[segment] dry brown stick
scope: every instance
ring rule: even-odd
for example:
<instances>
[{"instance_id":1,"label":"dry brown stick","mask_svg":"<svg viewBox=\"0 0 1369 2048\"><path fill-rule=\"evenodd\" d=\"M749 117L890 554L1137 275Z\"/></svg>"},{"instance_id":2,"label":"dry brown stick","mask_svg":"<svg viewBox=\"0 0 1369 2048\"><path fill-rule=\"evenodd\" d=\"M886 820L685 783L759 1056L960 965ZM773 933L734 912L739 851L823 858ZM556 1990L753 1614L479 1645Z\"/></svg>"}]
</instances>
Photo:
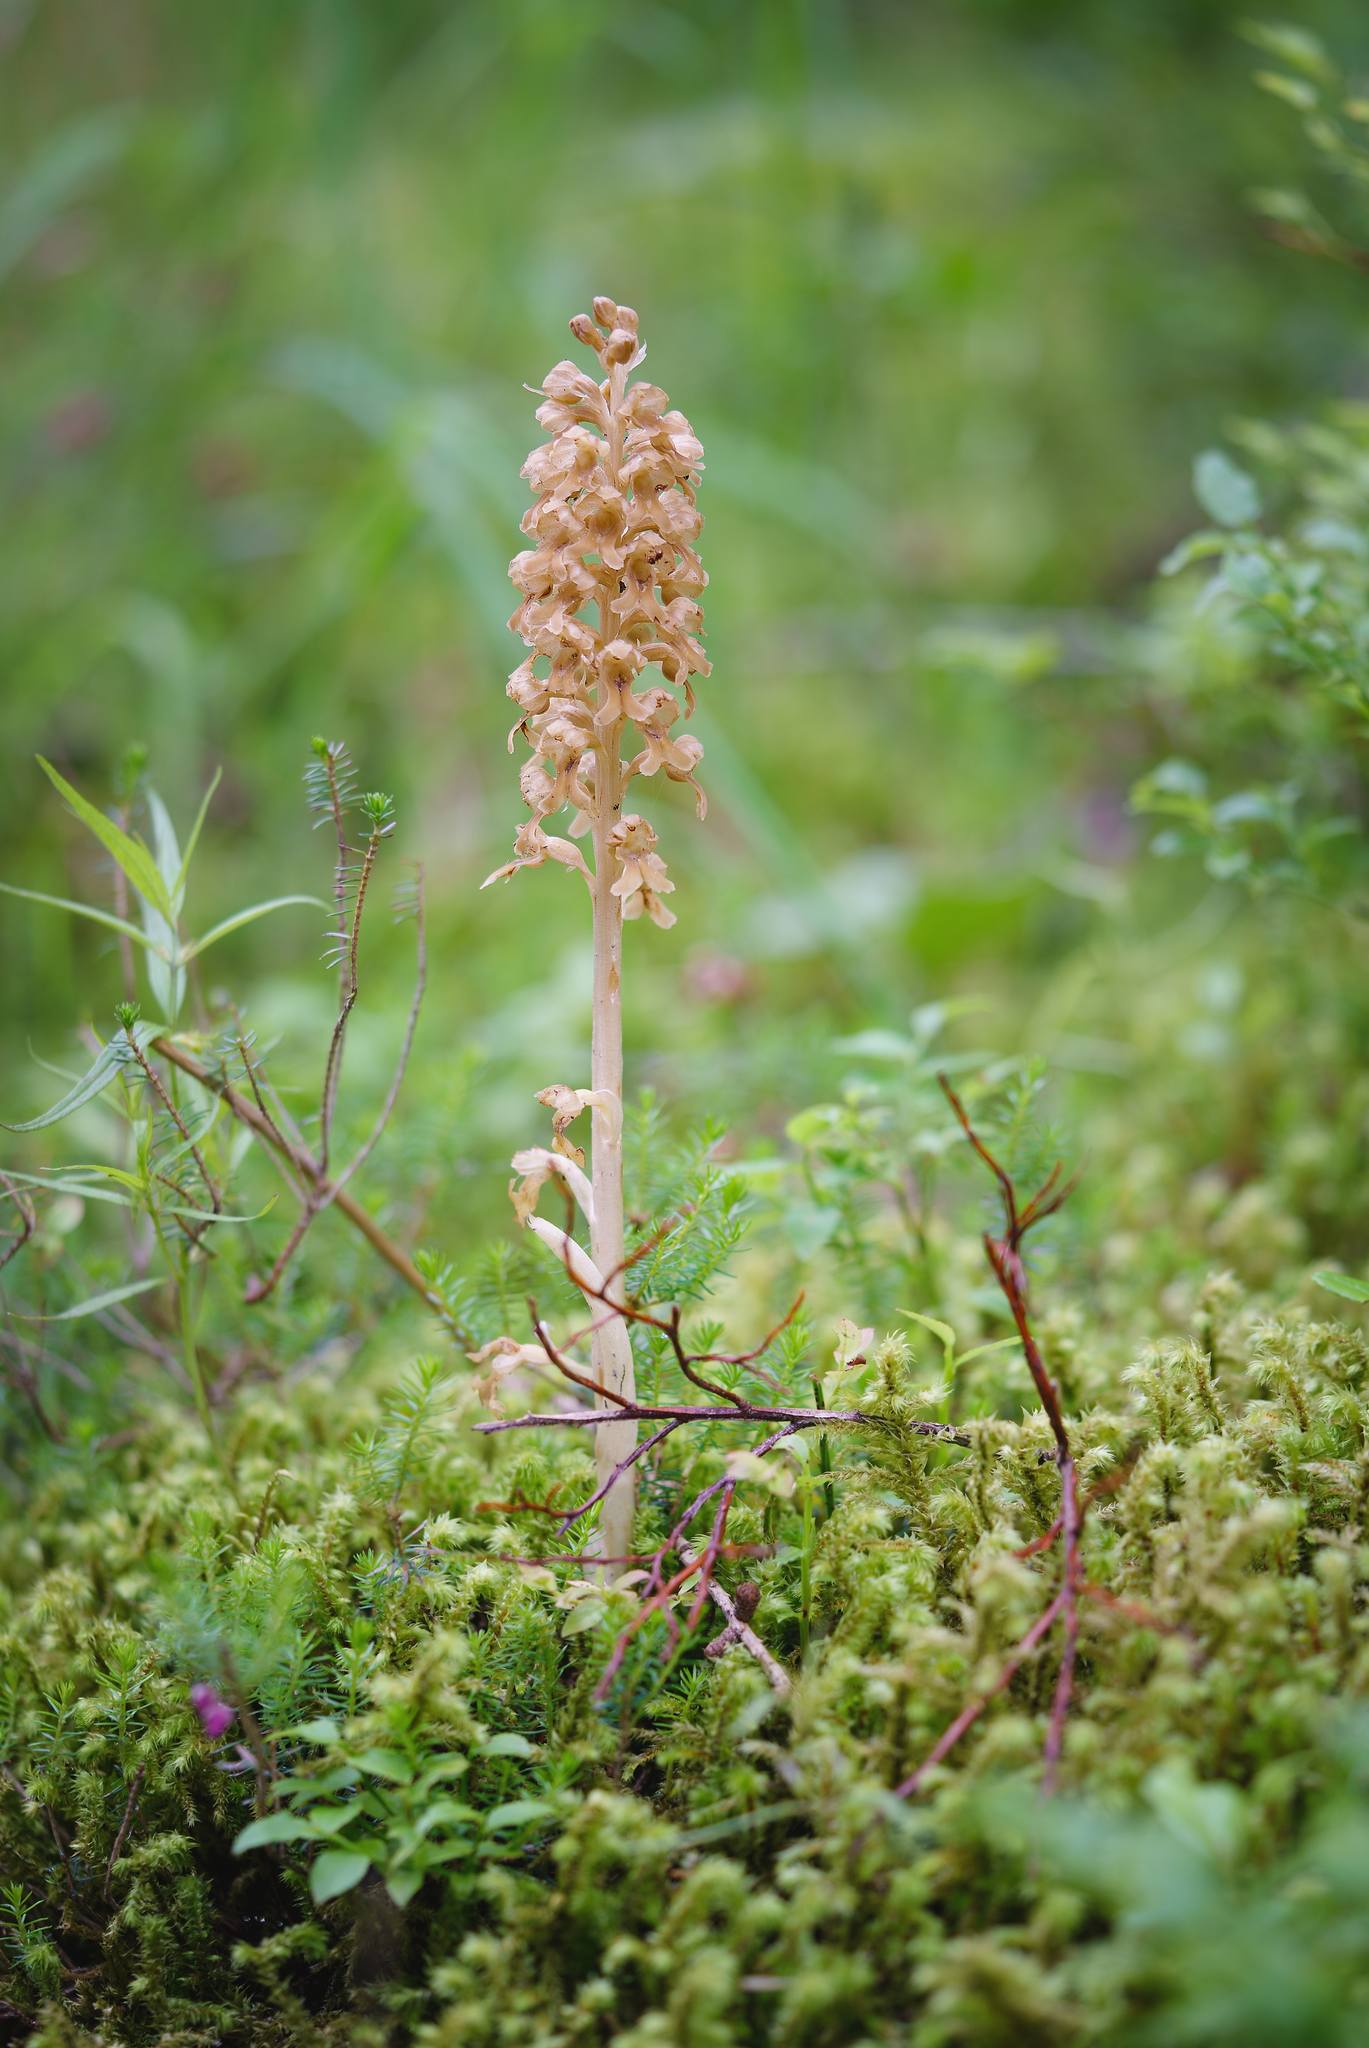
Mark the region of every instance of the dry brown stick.
<instances>
[{"instance_id":1,"label":"dry brown stick","mask_svg":"<svg viewBox=\"0 0 1369 2048\"><path fill-rule=\"evenodd\" d=\"M146 1764L139 1766L131 1785L124 1814L110 1853L104 1877L103 1896L107 1899L109 1895L113 1871L125 1844L132 1822L138 1797L146 1775Z\"/></svg>"},{"instance_id":2,"label":"dry brown stick","mask_svg":"<svg viewBox=\"0 0 1369 2048\"><path fill-rule=\"evenodd\" d=\"M896 1788L896 1796L908 1796L918 1789L927 1771L945 1758L1007 1685L1025 1660L1063 1617L1065 1641L1048 1720L1044 1754L1043 1790L1050 1793L1055 1787L1073 1689L1079 1629L1079 1606L1084 1593L1080 1544L1088 1502L1080 1496L1072 1445L1057 1389L1045 1364L1031 1324L1026 1274L1020 1248L1029 1230L1061 1207L1072 1191L1074 1179L1062 1182L1059 1163L1024 1207L1019 1205L1015 1181L978 1136L961 1099L943 1074L938 1081L969 1143L998 1183L1004 1210L1004 1234L983 1233L985 1253L1015 1323L1023 1354L1056 1444L1055 1460L1061 1476L1061 1514L1043 1536L1017 1553L1030 1557L1062 1540L1062 1580L1050 1603L1017 1644L992 1686L961 1710L917 1769Z\"/></svg>"},{"instance_id":3,"label":"dry brown stick","mask_svg":"<svg viewBox=\"0 0 1369 2048\"><path fill-rule=\"evenodd\" d=\"M708 1596L719 1608L727 1620L727 1628L706 1647L705 1654L712 1658L720 1658L733 1643L743 1647L760 1666L777 1695L786 1696L793 1690L788 1675L739 1611L738 1602L714 1579L709 1579ZM691 1555L682 1548L682 1555Z\"/></svg>"},{"instance_id":4,"label":"dry brown stick","mask_svg":"<svg viewBox=\"0 0 1369 2048\"><path fill-rule=\"evenodd\" d=\"M36 1213L33 1205L27 1194L6 1174L0 1171L0 1188L8 1198L14 1202L19 1218L19 1228L0 1252L0 1269L4 1268L22 1249L32 1235L36 1227Z\"/></svg>"},{"instance_id":5,"label":"dry brown stick","mask_svg":"<svg viewBox=\"0 0 1369 2048\"><path fill-rule=\"evenodd\" d=\"M918 1790L925 1775L945 1758L980 1717L993 1700L1002 1693L1030 1654L1047 1636L1059 1615L1063 1600L1063 1592L1057 1592L1047 1607L1021 1639L999 1673L993 1685L968 1704L948 1727L922 1762L895 1790L895 1797L909 1797Z\"/></svg>"},{"instance_id":6,"label":"dry brown stick","mask_svg":"<svg viewBox=\"0 0 1369 2048\"><path fill-rule=\"evenodd\" d=\"M125 1033L136 1062L154 1093L181 1136L187 1147L208 1193L212 1210L217 1215L221 1208L220 1195L200 1149L157 1072L132 1032Z\"/></svg>"},{"instance_id":7,"label":"dry brown stick","mask_svg":"<svg viewBox=\"0 0 1369 2048\"><path fill-rule=\"evenodd\" d=\"M415 983L397 1062L385 1099L369 1134L351 1160L334 1182L333 1199L366 1161L386 1129L395 1109L408 1067L426 987L427 975L426 919L424 893L424 871L421 864L416 864L416 960Z\"/></svg>"},{"instance_id":8,"label":"dry brown stick","mask_svg":"<svg viewBox=\"0 0 1369 2048\"><path fill-rule=\"evenodd\" d=\"M376 854L385 831L377 825L368 842L354 910L346 972L347 985L331 1043L323 1090L316 1180L305 1194L294 1226L268 1273L250 1280L244 1297L255 1304L272 1293L317 1216L333 1203L379 1142L393 1114L408 1066L426 985L427 960L422 867L418 868L417 901L417 967L415 984L395 1071L380 1110L368 1136L343 1170L330 1178L326 1169L335 1101L346 1027L358 993L357 961L361 919ZM248 1069L257 1105L279 1135L278 1128L266 1109L254 1074Z\"/></svg>"}]
</instances>

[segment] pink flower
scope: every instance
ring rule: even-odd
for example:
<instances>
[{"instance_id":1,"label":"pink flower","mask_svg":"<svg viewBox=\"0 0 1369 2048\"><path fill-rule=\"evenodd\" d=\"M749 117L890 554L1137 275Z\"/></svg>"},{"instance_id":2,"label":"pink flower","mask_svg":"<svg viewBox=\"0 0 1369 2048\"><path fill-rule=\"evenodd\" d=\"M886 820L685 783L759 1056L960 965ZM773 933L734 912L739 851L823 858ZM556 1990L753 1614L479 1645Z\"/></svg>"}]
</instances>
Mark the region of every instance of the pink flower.
<instances>
[{"instance_id":1,"label":"pink flower","mask_svg":"<svg viewBox=\"0 0 1369 2048\"><path fill-rule=\"evenodd\" d=\"M212 1684L201 1681L190 1688L190 1700L200 1720L204 1734L210 1741L217 1741L236 1719L236 1710L219 1695Z\"/></svg>"}]
</instances>

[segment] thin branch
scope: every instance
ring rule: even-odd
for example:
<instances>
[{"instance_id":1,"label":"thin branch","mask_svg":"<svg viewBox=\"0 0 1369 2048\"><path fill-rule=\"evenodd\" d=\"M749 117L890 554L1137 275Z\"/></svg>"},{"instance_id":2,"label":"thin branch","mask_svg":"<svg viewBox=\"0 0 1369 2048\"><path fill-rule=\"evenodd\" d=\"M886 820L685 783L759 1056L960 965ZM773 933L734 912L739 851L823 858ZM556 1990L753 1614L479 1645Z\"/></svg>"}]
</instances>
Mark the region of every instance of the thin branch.
<instances>
[{"instance_id":1,"label":"thin branch","mask_svg":"<svg viewBox=\"0 0 1369 2048\"><path fill-rule=\"evenodd\" d=\"M152 1049L205 1088L221 1097L231 1114L250 1129L279 1156L289 1162L306 1181L317 1181L320 1175L319 1163L303 1148L283 1141L269 1120L223 1076L213 1074L170 1037L162 1037L152 1041ZM431 1312L444 1313L412 1259L346 1189L335 1192L332 1203ZM470 1341L467 1333L446 1321L461 1344Z\"/></svg>"},{"instance_id":2,"label":"thin branch","mask_svg":"<svg viewBox=\"0 0 1369 2048\"><path fill-rule=\"evenodd\" d=\"M1050 1632L1062 1608L1064 1596L1063 1590L1054 1596L1048 1606L1023 1636L1000 1672L993 1686L966 1706L945 1731L923 1761L895 1790L895 1797L908 1797L917 1792L926 1774L942 1761L976 1722L993 1700L1005 1690L1020 1667Z\"/></svg>"},{"instance_id":3,"label":"thin branch","mask_svg":"<svg viewBox=\"0 0 1369 2048\"><path fill-rule=\"evenodd\" d=\"M107 1862L103 1887L103 1896L108 1900L114 1868L121 1854L131 1826L138 1799L146 1774L146 1764L140 1765L132 1781L124 1814Z\"/></svg>"},{"instance_id":4,"label":"thin branch","mask_svg":"<svg viewBox=\"0 0 1369 2048\"><path fill-rule=\"evenodd\" d=\"M144 1050L132 1033L126 1033L135 1060L161 1104L181 1136L194 1162L206 1189L215 1215L222 1209L219 1192L197 1143Z\"/></svg>"},{"instance_id":5,"label":"thin branch","mask_svg":"<svg viewBox=\"0 0 1369 2048\"><path fill-rule=\"evenodd\" d=\"M781 1421L796 1431L833 1425L863 1426L874 1429L888 1428L883 1419L863 1411L769 1407L747 1404L742 1407L711 1407L687 1404L655 1404L620 1401L622 1405L604 1410L585 1409L568 1412L535 1412L512 1417L501 1417L474 1425L477 1433L491 1434L533 1428L596 1427L618 1421L740 1422L757 1423ZM901 1421L897 1427L945 1443L967 1448L973 1439L952 1426L921 1419ZM600 1393L590 1380L575 1375L576 1383Z\"/></svg>"},{"instance_id":6,"label":"thin branch","mask_svg":"<svg viewBox=\"0 0 1369 2048\"><path fill-rule=\"evenodd\" d=\"M1003 1202L1003 1235L984 1234L985 1253L1015 1324L1024 1357L1056 1445L1055 1460L1061 1479L1061 1511L1047 1531L1015 1554L1025 1558L1045 1552L1059 1542L1062 1548L1062 1577L1057 1591L1007 1659L992 1686L962 1709L918 1768L897 1788L896 1796L907 1797L919 1790L927 1772L944 1759L1008 1685L1027 1658L1063 1619L1064 1645L1053 1694L1044 1749L1043 1792L1054 1791L1073 1692L1078 1643L1080 1602L1089 1592L1083 1577L1080 1545L1088 1501L1081 1498L1071 1442L1058 1391L1045 1363L1031 1325L1027 1280L1020 1247L1029 1231L1059 1209L1076 1185L1073 1179L1062 1181L1058 1163L1026 1204L1020 1204L1014 1179L979 1137L960 1098L943 1074L938 1081L968 1141L997 1182Z\"/></svg>"},{"instance_id":7,"label":"thin branch","mask_svg":"<svg viewBox=\"0 0 1369 2048\"><path fill-rule=\"evenodd\" d=\"M285 1163L285 1171L292 1187L299 1192L299 1182L291 1164L294 1146L286 1137L265 1098L262 1081L245 1035L240 1032L235 1042L259 1114L269 1131L271 1141ZM296 1135L295 1142L302 1148L303 1140Z\"/></svg>"},{"instance_id":8,"label":"thin branch","mask_svg":"<svg viewBox=\"0 0 1369 2048\"><path fill-rule=\"evenodd\" d=\"M343 929L341 936L345 943L342 994L326 1060L320 1107L319 1167L321 1176L326 1176L334 1115L348 1023L358 995L358 962L360 927L370 880L382 834L379 827L374 827L364 850L349 932Z\"/></svg>"},{"instance_id":9,"label":"thin branch","mask_svg":"<svg viewBox=\"0 0 1369 2048\"><path fill-rule=\"evenodd\" d=\"M705 1655L714 1660L721 1659L734 1644L745 1649L761 1668L778 1696L787 1696L792 1690L789 1676L750 1626L750 1616L755 1610L756 1599L748 1599L744 1613L741 1587L735 1597L712 1578L708 1585L708 1595L726 1617L727 1627L705 1647ZM753 1594L758 1594L758 1589L752 1587Z\"/></svg>"},{"instance_id":10,"label":"thin branch","mask_svg":"<svg viewBox=\"0 0 1369 2048\"><path fill-rule=\"evenodd\" d=\"M398 1061L386 1098L368 1137L342 1172L330 1181L324 1167L332 1111L320 1118L323 1135L323 1155L316 1164L316 1178L309 1190L301 1195L302 1207L291 1232L267 1275L252 1278L243 1298L255 1304L271 1294L317 1216L339 1199L347 1183L370 1155L390 1122L406 1073L426 985L427 957L421 867L417 901L417 964L416 981ZM357 993L355 974L356 940L369 869L365 870L358 890L351 957L353 964L351 984L335 1029L329 1064L332 1091L335 1095L342 1050L341 1036ZM263 1103L253 1075L254 1094L259 1109L280 1140L280 1134ZM383 833L377 831L368 850L368 862ZM325 1109L329 1099L329 1083L325 1082Z\"/></svg>"},{"instance_id":11,"label":"thin branch","mask_svg":"<svg viewBox=\"0 0 1369 2048\"><path fill-rule=\"evenodd\" d=\"M416 960L415 983L398 1060L385 1100L369 1135L335 1182L333 1199L367 1160L386 1129L395 1110L409 1064L427 980L427 953L424 887L424 871L420 863L416 872Z\"/></svg>"},{"instance_id":12,"label":"thin branch","mask_svg":"<svg viewBox=\"0 0 1369 2048\"><path fill-rule=\"evenodd\" d=\"M345 951L347 942L346 896L349 851L346 832L344 794L339 781L338 763L346 758L344 746L339 743L325 747L322 755L328 794L328 810L333 822L336 840L336 856L334 866L334 893L336 917L336 943L343 957L339 965L339 1005L345 1001L346 991Z\"/></svg>"},{"instance_id":13,"label":"thin branch","mask_svg":"<svg viewBox=\"0 0 1369 2048\"><path fill-rule=\"evenodd\" d=\"M7 1330L0 1330L0 1343L14 1347L13 1362L6 1376L28 1403L39 1426L52 1444L61 1445L67 1440L65 1432L50 1416L43 1401L36 1370L20 1353L18 1347L22 1341ZM43 1355L41 1348L31 1347L40 1360Z\"/></svg>"},{"instance_id":14,"label":"thin branch","mask_svg":"<svg viewBox=\"0 0 1369 2048\"><path fill-rule=\"evenodd\" d=\"M299 1213L285 1242L266 1276L255 1274L250 1277L243 1291L243 1300L250 1305L255 1305L268 1297L278 1284L289 1262L312 1224L323 1204L312 1190L304 1199Z\"/></svg>"},{"instance_id":15,"label":"thin branch","mask_svg":"<svg viewBox=\"0 0 1369 2048\"><path fill-rule=\"evenodd\" d=\"M650 1436L639 1442L627 1456L618 1463L591 1496L577 1508L559 1514L562 1530L567 1529L586 1514L604 1498L623 1474L682 1425L681 1420L672 1420L665 1423Z\"/></svg>"},{"instance_id":16,"label":"thin branch","mask_svg":"<svg viewBox=\"0 0 1369 2048\"><path fill-rule=\"evenodd\" d=\"M544 1357L568 1381L608 1404L586 1410L501 1417L475 1425L481 1435L540 1428L606 1428L632 1424L631 1447L623 1456L606 1460L599 1446L597 1487L583 1503L561 1516L562 1528L570 1528L594 1507L613 1497L640 1459L685 1424L723 1422L778 1425L752 1452L762 1457L799 1431L848 1425L888 1431L890 1423L863 1411L765 1405L717 1382L698 1368L707 1362L742 1368L759 1358L798 1314L802 1295L760 1342L744 1352L693 1353L685 1347L679 1304L660 1314L630 1299L615 1283L676 1225L671 1220L604 1275L570 1234L534 1216L528 1224L560 1257L568 1276L587 1300L600 1304L607 1313L565 1341L575 1345L610 1322L637 1323L665 1336L684 1378L711 1398L711 1404L643 1402L582 1371L557 1347L532 1301L528 1302L532 1328ZM615 1643L595 1690L596 1700L605 1698L622 1667L629 1646L653 1613L664 1613L672 1651L681 1634L669 1603L691 1578L699 1579L687 1626L695 1629L708 1599L723 1607L731 1630L716 1640L725 1646L740 1640L760 1662L776 1691L788 1691L788 1679L728 1596L718 1599L713 1576L715 1563L724 1553L725 1521L739 1480L727 1472L693 1496L651 1558L643 1601ZM913 1420L901 1426L914 1434L966 1447L971 1439L947 1423ZM717 1499L710 1537L698 1552L686 1543L687 1533L700 1512ZM599 1565L627 1561L616 1545L612 1555L592 1560ZM637 1424L657 1425L645 1442L636 1442ZM667 1577L667 1559L678 1557L680 1566Z\"/></svg>"},{"instance_id":17,"label":"thin branch","mask_svg":"<svg viewBox=\"0 0 1369 2048\"><path fill-rule=\"evenodd\" d=\"M615 1404L610 1414L599 1419L608 1420L615 1414L620 1421L634 1408L634 1404L625 1396L582 1373L570 1363L556 1347L540 1318L535 1303L530 1299L528 1305L534 1332L551 1362L562 1375L573 1383ZM487 1424L477 1428L489 1428Z\"/></svg>"},{"instance_id":18,"label":"thin branch","mask_svg":"<svg viewBox=\"0 0 1369 2048\"><path fill-rule=\"evenodd\" d=\"M1062 1534L1064 1545L1063 1580L1059 1594L1064 1631L1064 1645L1051 1707L1044 1752L1043 1788L1048 1794L1055 1789L1064 1740L1065 1727L1072 1697L1079 1631L1079 1599L1082 1577L1079 1543L1084 1511L1078 1497L1077 1477L1072 1458L1062 1464L1063 1507L1062 1512Z\"/></svg>"},{"instance_id":19,"label":"thin branch","mask_svg":"<svg viewBox=\"0 0 1369 2048\"><path fill-rule=\"evenodd\" d=\"M8 1175L0 1170L0 1188L8 1198L14 1202L19 1216L19 1228L0 1252L0 1271L21 1251L36 1229L36 1215L33 1205L26 1192L15 1184Z\"/></svg>"}]
</instances>

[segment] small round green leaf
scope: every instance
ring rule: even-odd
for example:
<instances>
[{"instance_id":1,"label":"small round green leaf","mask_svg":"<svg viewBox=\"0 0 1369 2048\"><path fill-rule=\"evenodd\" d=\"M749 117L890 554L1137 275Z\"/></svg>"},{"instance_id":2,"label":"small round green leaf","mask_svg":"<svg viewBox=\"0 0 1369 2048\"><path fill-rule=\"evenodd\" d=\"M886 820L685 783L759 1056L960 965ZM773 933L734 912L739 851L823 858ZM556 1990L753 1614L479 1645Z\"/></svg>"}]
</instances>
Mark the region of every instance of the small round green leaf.
<instances>
[{"instance_id":1,"label":"small round green leaf","mask_svg":"<svg viewBox=\"0 0 1369 2048\"><path fill-rule=\"evenodd\" d=\"M363 1854L345 1850L326 1850L317 1857L310 1871L310 1891L315 1904L322 1904L356 1887L365 1876L370 1866L370 1858Z\"/></svg>"}]
</instances>

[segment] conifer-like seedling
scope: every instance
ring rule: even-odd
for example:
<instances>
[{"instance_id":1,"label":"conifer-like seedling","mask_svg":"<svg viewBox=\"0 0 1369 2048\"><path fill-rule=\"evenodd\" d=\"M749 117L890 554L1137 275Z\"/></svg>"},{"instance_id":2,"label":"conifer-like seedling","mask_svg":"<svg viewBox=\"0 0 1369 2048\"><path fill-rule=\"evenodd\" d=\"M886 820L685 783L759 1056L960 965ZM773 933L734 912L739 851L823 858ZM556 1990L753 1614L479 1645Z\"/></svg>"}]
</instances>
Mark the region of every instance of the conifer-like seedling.
<instances>
[{"instance_id":1,"label":"conifer-like seedling","mask_svg":"<svg viewBox=\"0 0 1369 2048\"><path fill-rule=\"evenodd\" d=\"M628 801L634 779L658 775L691 784L701 819L707 804L694 776L703 752L698 739L672 729L694 709L692 678L710 671L699 641L701 593L707 580L695 547L701 523L694 496L704 453L687 420L655 385L632 378L645 355L635 310L599 296L570 330L598 359L598 376L564 360L547 373L536 417L551 438L531 453L522 471L536 497L521 526L534 545L514 558L509 574L523 597L509 623L529 651L507 683L520 715L509 740L521 733L532 747L519 779L530 815L516 834L514 858L488 880L551 861L582 875L592 900L594 966L590 1087L555 1084L539 1097L553 1111L553 1145L517 1154L515 1202L521 1219L556 1252L594 1307L591 1378L606 1401L632 1401L635 1381L628 1326L611 1308L622 1295L625 1250L622 1177L622 942L624 921L646 916L663 928L676 922L666 899L674 891L652 827ZM601 1553L610 1558L630 1551L634 1480L630 1468L609 1484L601 1512ZM575 1198L589 1227L589 1253L535 1212L537 1192L554 1173ZM596 1430L597 1473L607 1483L635 1442L635 1422ZM588 1107L593 1113L590 1176L568 1126ZM547 829L565 809L573 814L565 837Z\"/></svg>"}]
</instances>

